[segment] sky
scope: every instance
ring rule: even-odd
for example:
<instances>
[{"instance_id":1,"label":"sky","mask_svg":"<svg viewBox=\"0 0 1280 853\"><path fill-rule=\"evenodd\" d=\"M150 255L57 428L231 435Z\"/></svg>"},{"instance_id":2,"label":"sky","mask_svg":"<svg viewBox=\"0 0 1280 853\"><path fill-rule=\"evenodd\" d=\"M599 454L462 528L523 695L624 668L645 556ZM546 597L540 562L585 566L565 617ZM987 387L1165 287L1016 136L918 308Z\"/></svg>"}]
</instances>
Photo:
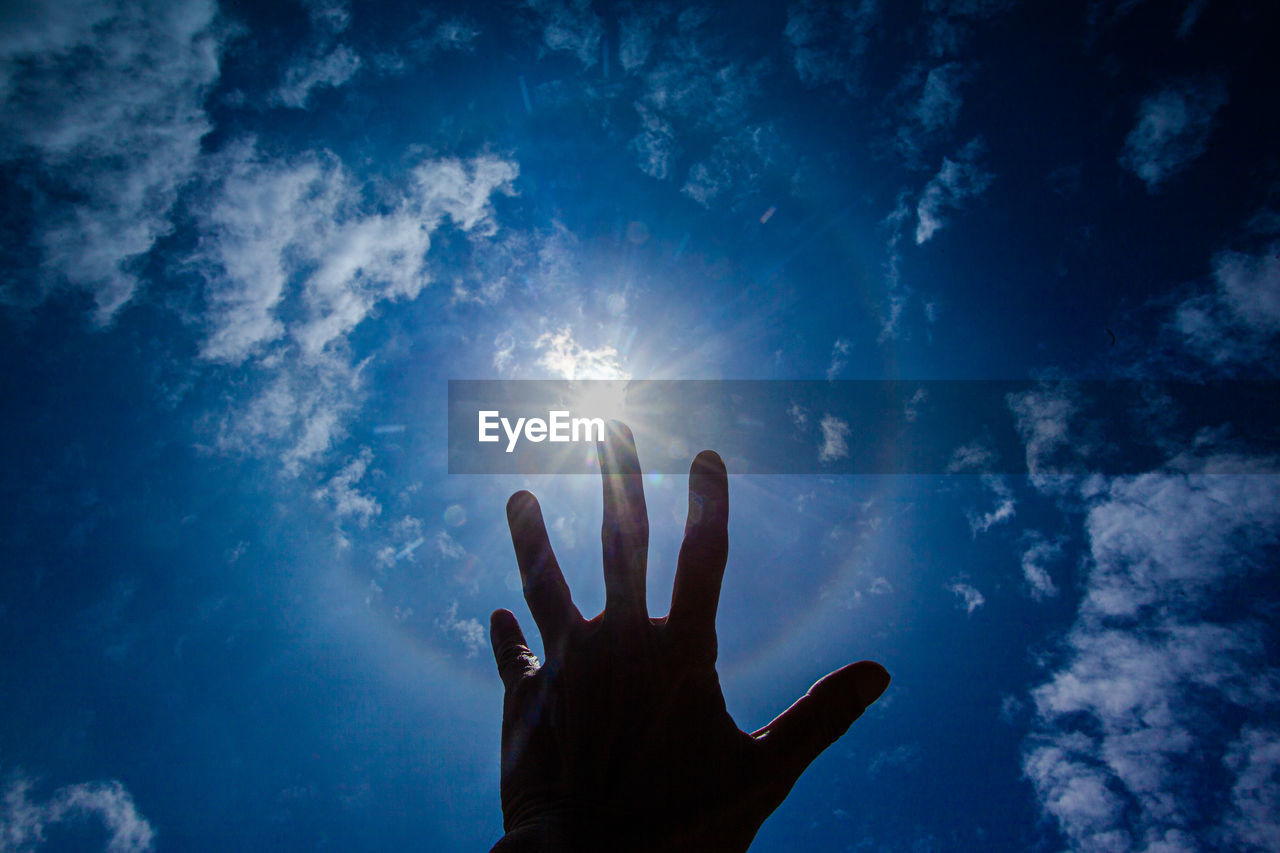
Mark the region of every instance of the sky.
<instances>
[{"instance_id":1,"label":"sky","mask_svg":"<svg viewBox=\"0 0 1280 853\"><path fill-rule=\"evenodd\" d=\"M602 608L599 483L582 475L448 474L448 381L473 379L768 380L782 399L793 380L1015 380L1274 381L1280 364L1280 194L1274 54L1280 14L1273 4L1208 0L1054 3L966 0L687 4L586 2L416 3L8 0L0 4L0 490L0 850L485 850L501 836L497 765L501 689L486 642L488 613L511 607L538 648L505 529L504 500L519 487L538 493L560 562L584 614ZM1087 402L1051 382L1008 398L1025 474L992 473L989 446L966 434L951 473L824 474L860 437L834 415L797 406L783 430L800 474L731 473L730 557L719 614L721 684L738 725L758 729L823 674L857 658L881 660L895 678L886 696L814 764L757 837L753 851L1280 849L1279 484L1272 420L1244 423L1233 407L1200 409L1193 442L1173 442L1187 406L1160 394L1141 401L1150 466L1117 474L1092 468ZM685 504L682 476L655 472L646 479L651 521L649 600L655 615L668 603ZM702 448L665 445L660 427L635 425L641 461Z\"/></svg>"}]
</instances>

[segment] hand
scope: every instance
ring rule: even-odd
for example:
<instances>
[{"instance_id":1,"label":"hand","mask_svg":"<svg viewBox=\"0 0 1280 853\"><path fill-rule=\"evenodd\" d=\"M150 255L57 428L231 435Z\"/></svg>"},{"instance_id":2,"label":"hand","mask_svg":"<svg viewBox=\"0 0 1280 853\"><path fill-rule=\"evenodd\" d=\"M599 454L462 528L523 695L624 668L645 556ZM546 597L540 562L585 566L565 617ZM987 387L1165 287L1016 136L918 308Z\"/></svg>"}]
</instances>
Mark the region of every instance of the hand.
<instances>
[{"instance_id":1,"label":"hand","mask_svg":"<svg viewBox=\"0 0 1280 853\"><path fill-rule=\"evenodd\" d=\"M576 608L550 545L537 500L528 492L514 493L506 508L526 600L544 640L546 663L538 664L512 612L498 609L491 616L491 641L505 690L502 727L501 798L506 835L493 850L745 851L763 822L783 800L805 768L882 694L890 675L876 662L853 663L824 677L786 711L754 734L740 731L727 711L716 673L715 615L728 551L728 486L725 466L716 453L704 450L691 464L688 514L668 617L650 618L645 602L648 525L640 469L631 432L615 421L598 450L604 489L603 546L606 605L603 613L587 621Z\"/></svg>"}]
</instances>

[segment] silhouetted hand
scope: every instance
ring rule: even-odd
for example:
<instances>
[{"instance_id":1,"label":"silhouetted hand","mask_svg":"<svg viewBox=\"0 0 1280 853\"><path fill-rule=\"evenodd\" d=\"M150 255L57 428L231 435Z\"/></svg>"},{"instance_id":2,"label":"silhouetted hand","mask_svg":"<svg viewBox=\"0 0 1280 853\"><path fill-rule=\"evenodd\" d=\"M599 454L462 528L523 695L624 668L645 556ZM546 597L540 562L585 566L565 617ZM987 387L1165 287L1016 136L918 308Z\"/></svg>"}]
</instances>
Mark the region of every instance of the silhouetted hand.
<instances>
[{"instance_id":1,"label":"silhouetted hand","mask_svg":"<svg viewBox=\"0 0 1280 853\"><path fill-rule=\"evenodd\" d=\"M825 676L792 706L758 732L740 731L727 711L716 673L715 615L728 551L727 471L717 454L704 450L691 465L685 535L678 560L670 615L649 618L645 597L648 525L639 464L630 430L614 421L598 450L604 487L603 546L606 605L603 613L588 621L577 610L552 550L537 501L530 492L517 492L508 502L507 513L526 600L543 638L547 660L539 665L511 611L497 610L491 616L491 640L505 691L502 728L501 797L506 834L494 851L746 851L762 822L781 803L805 768L880 696L890 681L884 667L864 660Z\"/></svg>"}]
</instances>

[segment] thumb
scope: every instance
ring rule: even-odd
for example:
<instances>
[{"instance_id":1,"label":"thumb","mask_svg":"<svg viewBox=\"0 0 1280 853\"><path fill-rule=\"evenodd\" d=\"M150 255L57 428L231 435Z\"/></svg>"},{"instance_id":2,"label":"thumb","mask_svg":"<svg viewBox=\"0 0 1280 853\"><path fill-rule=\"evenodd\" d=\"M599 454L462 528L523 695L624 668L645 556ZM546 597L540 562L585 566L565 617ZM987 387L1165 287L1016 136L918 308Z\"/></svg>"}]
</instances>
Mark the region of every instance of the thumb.
<instances>
[{"instance_id":1,"label":"thumb","mask_svg":"<svg viewBox=\"0 0 1280 853\"><path fill-rule=\"evenodd\" d=\"M867 660L850 664L823 677L790 707L753 735L766 748L766 766L790 787L814 759L846 732L853 722L882 695L890 681L889 673L879 664Z\"/></svg>"}]
</instances>

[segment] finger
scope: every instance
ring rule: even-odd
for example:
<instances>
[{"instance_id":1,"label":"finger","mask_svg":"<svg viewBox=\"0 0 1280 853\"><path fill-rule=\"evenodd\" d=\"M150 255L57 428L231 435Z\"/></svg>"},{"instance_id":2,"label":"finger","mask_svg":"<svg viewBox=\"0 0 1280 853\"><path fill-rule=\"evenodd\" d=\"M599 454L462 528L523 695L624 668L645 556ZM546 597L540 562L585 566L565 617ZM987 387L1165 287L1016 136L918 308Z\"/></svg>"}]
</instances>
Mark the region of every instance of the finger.
<instances>
[{"instance_id":1,"label":"finger","mask_svg":"<svg viewBox=\"0 0 1280 853\"><path fill-rule=\"evenodd\" d=\"M604 503L602 533L604 576L606 591L605 618L647 619L645 592L648 538L648 523L640 468L632 434L625 424L610 420L605 441L598 444L598 455L602 474Z\"/></svg>"},{"instance_id":2,"label":"finger","mask_svg":"<svg viewBox=\"0 0 1280 853\"><path fill-rule=\"evenodd\" d=\"M752 735L766 747L766 764L777 779L789 788L809 764L823 751L845 733L854 721L884 692L890 681L890 676L880 664L868 660L848 665L820 679L804 696L762 729Z\"/></svg>"},{"instance_id":3,"label":"finger","mask_svg":"<svg viewBox=\"0 0 1280 853\"><path fill-rule=\"evenodd\" d=\"M544 649L548 657L554 657L557 649L569 630L581 617L575 606L550 544L538 502L532 493L521 491L512 495L507 504L507 515L526 602L543 637Z\"/></svg>"},{"instance_id":4,"label":"finger","mask_svg":"<svg viewBox=\"0 0 1280 853\"><path fill-rule=\"evenodd\" d=\"M522 677L535 671L539 665L537 658L528 647L524 636L516 618L509 610L499 609L491 613L490 628L490 639L499 675L506 690L511 690L512 686Z\"/></svg>"},{"instance_id":5,"label":"finger","mask_svg":"<svg viewBox=\"0 0 1280 853\"><path fill-rule=\"evenodd\" d=\"M728 551L728 490L727 473L723 462L714 451L703 451L694 460L690 468L688 507L684 538L678 560L668 623L671 630L697 638L709 638L714 648L716 613Z\"/></svg>"}]
</instances>

